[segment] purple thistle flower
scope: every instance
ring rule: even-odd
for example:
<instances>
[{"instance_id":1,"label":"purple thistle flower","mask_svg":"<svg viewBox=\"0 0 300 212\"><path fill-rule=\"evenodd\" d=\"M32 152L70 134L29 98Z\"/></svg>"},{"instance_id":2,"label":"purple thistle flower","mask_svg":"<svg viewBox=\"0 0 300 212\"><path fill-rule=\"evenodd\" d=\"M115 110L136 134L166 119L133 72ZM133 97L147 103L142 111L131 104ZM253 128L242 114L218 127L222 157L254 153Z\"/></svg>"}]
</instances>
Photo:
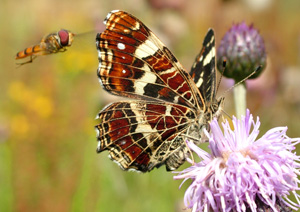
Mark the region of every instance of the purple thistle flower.
<instances>
[{"instance_id":1,"label":"purple thistle flower","mask_svg":"<svg viewBox=\"0 0 300 212\"><path fill-rule=\"evenodd\" d=\"M252 23L249 27L245 22L238 24L234 24L226 33L222 39L218 48L217 53L217 66L219 70L223 70L223 60L227 60L224 76L235 79L237 81L239 81L250 75L259 65L263 66L255 74L250 77L250 79L258 77L266 65L266 56L265 47L263 39L257 30L253 27Z\"/></svg>"},{"instance_id":2,"label":"purple thistle flower","mask_svg":"<svg viewBox=\"0 0 300 212\"><path fill-rule=\"evenodd\" d=\"M300 141L300 138L290 138L286 135L287 127L280 127L274 128L265 133L261 138L257 139L260 125L259 119L255 122L248 109L246 114L240 121L233 116L233 124L234 130L231 130L230 125L227 120L222 124L223 132L215 118L210 125L211 133L204 131L209 140L210 154L201 149L192 142L187 142L189 148L198 155L201 160L199 163L195 163L190 159L187 160L193 165L180 173L174 179L192 180L191 184L185 193L184 202L188 208L193 208L193 211L255 211L280 211L284 206L296 210L300 207L299 196L296 192L299 188L299 182L298 178L300 165L299 160L299 156L292 152ZM295 203L287 197L291 192L295 197L298 203Z\"/></svg>"}]
</instances>

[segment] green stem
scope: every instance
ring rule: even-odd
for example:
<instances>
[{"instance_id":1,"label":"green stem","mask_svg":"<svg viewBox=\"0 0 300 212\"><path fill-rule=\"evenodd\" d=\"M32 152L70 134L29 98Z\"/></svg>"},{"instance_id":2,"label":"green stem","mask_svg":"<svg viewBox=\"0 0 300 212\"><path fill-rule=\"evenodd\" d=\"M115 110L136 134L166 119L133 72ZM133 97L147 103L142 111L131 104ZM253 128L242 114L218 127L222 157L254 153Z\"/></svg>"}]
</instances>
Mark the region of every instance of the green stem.
<instances>
[{"instance_id":1,"label":"green stem","mask_svg":"<svg viewBox=\"0 0 300 212\"><path fill-rule=\"evenodd\" d=\"M234 87L233 91L234 97L234 101L236 112L236 117L239 118L242 116L240 115L245 115L246 111L246 86L245 82L243 82Z\"/></svg>"}]
</instances>

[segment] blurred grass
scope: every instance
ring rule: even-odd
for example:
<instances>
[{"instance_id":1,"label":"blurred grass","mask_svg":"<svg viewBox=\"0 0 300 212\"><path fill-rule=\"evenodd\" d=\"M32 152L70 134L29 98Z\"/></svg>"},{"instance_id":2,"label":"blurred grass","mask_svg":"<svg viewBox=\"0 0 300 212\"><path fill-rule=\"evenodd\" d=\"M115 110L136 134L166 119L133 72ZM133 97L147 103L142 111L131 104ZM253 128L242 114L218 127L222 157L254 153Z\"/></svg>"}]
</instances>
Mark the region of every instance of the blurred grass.
<instances>
[{"instance_id":1,"label":"blurred grass","mask_svg":"<svg viewBox=\"0 0 300 212\"><path fill-rule=\"evenodd\" d=\"M11 152L7 144L3 144L5 145L0 145L0 154L1 158L0 165L0 177L1 181L0 198L1 211L12 211L14 198L13 197L13 190L12 183L13 185L12 178L12 169L11 171L12 163Z\"/></svg>"},{"instance_id":2,"label":"blurred grass","mask_svg":"<svg viewBox=\"0 0 300 212\"><path fill-rule=\"evenodd\" d=\"M181 211L184 207L182 203L187 182L179 191L180 182L171 180L174 174L165 172L165 166L146 174L124 172L107 158L107 152L97 155L95 150L97 145L93 126L98 123L93 118L103 106L120 98L108 95L101 89L96 74L98 63L94 32L75 37L74 46L64 53L40 57L32 63L16 68L14 57L18 51L38 42L45 34L65 28L77 33L103 30L102 20L111 9L122 9L128 11L141 19L166 43L185 67L189 68L200 48L204 34L212 26L216 32L217 44L231 24L245 20L248 23L254 22L254 26L258 28L265 40L269 57L268 68L260 79L249 83L248 106L253 114L260 116L262 124L262 133L272 127L285 125L289 126L288 134L292 137L299 137L299 128L300 100L298 92L300 79L299 74L300 56L299 1L269 1L273 3L265 9L259 11L252 9L242 1L179 1L169 1L169 7L162 9L153 1L128 0L120 1L60 1L32 0L24 1L18 0L12 1L2 0L0 4L1 29L0 38L0 172L0 211L172 211ZM230 114L234 113L230 94L226 94L226 111ZM222 78L222 85L218 95L231 83Z\"/></svg>"}]
</instances>

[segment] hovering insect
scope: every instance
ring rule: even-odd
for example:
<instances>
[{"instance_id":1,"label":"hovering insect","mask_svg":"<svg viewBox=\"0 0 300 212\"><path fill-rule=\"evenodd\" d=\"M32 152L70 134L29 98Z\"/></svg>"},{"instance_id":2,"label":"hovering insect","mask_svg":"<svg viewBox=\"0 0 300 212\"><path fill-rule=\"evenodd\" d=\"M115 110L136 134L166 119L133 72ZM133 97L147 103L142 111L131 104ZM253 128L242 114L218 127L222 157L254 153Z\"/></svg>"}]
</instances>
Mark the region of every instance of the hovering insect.
<instances>
[{"instance_id":1,"label":"hovering insect","mask_svg":"<svg viewBox=\"0 0 300 212\"><path fill-rule=\"evenodd\" d=\"M16 64L22 65L24 64L31 63L37 56L42 55L46 55L54 53L63 52L67 50L66 47L67 47L71 46L73 42L73 38L75 34L67 30L63 29L59 31L58 32L49 34L42 38L42 39L39 44L26 48L22 51L18 52L16 55L16 59L22 59L30 56L30 60L22 63L18 63Z\"/></svg>"}]
</instances>

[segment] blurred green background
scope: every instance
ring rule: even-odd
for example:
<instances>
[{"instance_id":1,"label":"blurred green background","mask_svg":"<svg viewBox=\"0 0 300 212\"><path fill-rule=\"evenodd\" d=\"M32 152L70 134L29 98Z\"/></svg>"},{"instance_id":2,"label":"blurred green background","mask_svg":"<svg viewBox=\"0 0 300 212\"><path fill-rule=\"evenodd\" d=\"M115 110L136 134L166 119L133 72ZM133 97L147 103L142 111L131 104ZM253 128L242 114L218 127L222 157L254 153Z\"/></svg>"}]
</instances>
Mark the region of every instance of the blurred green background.
<instances>
[{"instance_id":1,"label":"blurred green background","mask_svg":"<svg viewBox=\"0 0 300 212\"><path fill-rule=\"evenodd\" d=\"M100 86L96 73L98 62L95 46L95 33L104 30L103 20L108 12L114 9L126 10L142 20L170 49L188 70L201 47L203 38L209 27L215 28L217 45L231 24L245 21L249 24L253 22L264 38L268 55L267 68L260 78L248 82L248 106L255 117L259 116L262 123L261 133L275 126L289 126L288 135L292 137L299 137L300 117L300 0L225 0L121 0L75 0L71 1L55 0L0 0L0 6L0 47L0 211L119 211L180 211L184 208L183 197L187 183L179 190L180 181L173 181L174 174L166 172L164 166L146 174L123 171L114 163L107 158L108 153L96 154L96 141L94 127L97 123L94 118L99 110L105 105L120 98L105 93ZM74 45L65 53L39 57L32 63L18 67L14 59L16 52L39 42L42 36L62 28L68 29L76 33L86 33L75 37ZM233 115L232 91L225 93L225 110L228 114ZM232 81L223 78L218 96L232 85Z\"/></svg>"}]
</instances>

